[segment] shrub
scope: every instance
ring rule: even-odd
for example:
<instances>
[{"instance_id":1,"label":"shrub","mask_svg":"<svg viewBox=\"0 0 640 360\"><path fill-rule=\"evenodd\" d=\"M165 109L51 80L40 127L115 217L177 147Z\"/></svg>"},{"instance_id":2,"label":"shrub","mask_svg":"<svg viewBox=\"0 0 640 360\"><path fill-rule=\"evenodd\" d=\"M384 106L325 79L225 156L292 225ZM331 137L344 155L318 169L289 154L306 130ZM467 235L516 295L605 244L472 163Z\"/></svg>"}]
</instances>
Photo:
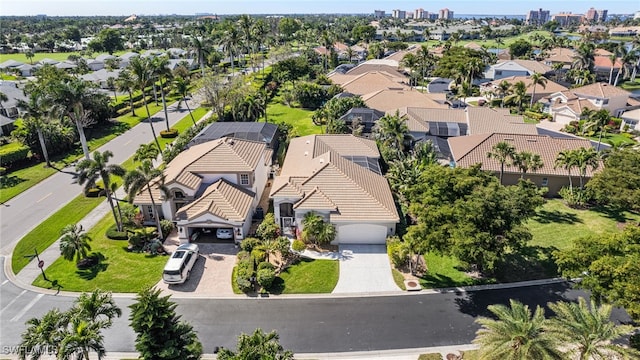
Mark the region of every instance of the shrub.
<instances>
[{"instance_id":1,"label":"shrub","mask_svg":"<svg viewBox=\"0 0 640 360\"><path fill-rule=\"evenodd\" d=\"M236 283L239 289L244 292L248 292L254 289L253 288L253 287L250 281L251 280L245 279L247 278L242 278L238 276L236 279Z\"/></svg>"},{"instance_id":2,"label":"shrub","mask_svg":"<svg viewBox=\"0 0 640 360\"><path fill-rule=\"evenodd\" d=\"M1 175L5 174L6 170L6 169L5 167L1 167L0 165L0 175Z\"/></svg>"},{"instance_id":3,"label":"shrub","mask_svg":"<svg viewBox=\"0 0 640 360\"><path fill-rule=\"evenodd\" d=\"M571 192L569 188L563 187L559 192L559 194L569 207L574 208L585 208L591 200L591 196L587 190L579 189L574 188Z\"/></svg>"},{"instance_id":4,"label":"shrub","mask_svg":"<svg viewBox=\"0 0 640 360\"><path fill-rule=\"evenodd\" d=\"M292 245L292 249L299 252L304 251L306 248L306 244L301 240L294 240Z\"/></svg>"},{"instance_id":5,"label":"shrub","mask_svg":"<svg viewBox=\"0 0 640 360\"><path fill-rule=\"evenodd\" d=\"M262 245L262 241L260 239L254 238L247 238L242 241L240 245L241 249L245 251L250 252L257 246Z\"/></svg>"},{"instance_id":6,"label":"shrub","mask_svg":"<svg viewBox=\"0 0 640 360\"><path fill-rule=\"evenodd\" d=\"M28 146L16 143L3 146L0 150L0 166L4 167L8 167L15 163L21 162L26 160L28 156L30 150Z\"/></svg>"},{"instance_id":7,"label":"shrub","mask_svg":"<svg viewBox=\"0 0 640 360\"><path fill-rule=\"evenodd\" d=\"M258 270L257 275L257 283L262 287L267 289L270 288L276 276L275 271L272 269L268 269L264 268L266 269Z\"/></svg>"},{"instance_id":8,"label":"shrub","mask_svg":"<svg viewBox=\"0 0 640 360\"><path fill-rule=\"evenodd\" d=\"M128 235L126 231L118 231L117 228L116 224L113 224L112 226L108 228L105 234L107 238L114 240L128 240Z\"/></svg>"},{"instance_id":9,"label":"shrub","mask_svg":"<svg viewBox=\"0 0 640 360\"><path fill-rule=\"evenodd\" d=\"M175 229L175 225L172 221L167 219L164 219L160 221L160 225L163 235L166 239L171 232Z\"/></svg>"},{"instance_id":10,"label":"shrub","mask_svg":"<svg viewBox=\"0 0 640 360\"><path fill-rule=\"evenodd\" d=\"M173 128L169 130L164 130L160 131L160 136L163 138L173 138L177 137L179 133L177 129L173 129Z\"/></svg>"},{"instance_id":11,"label":"shrub","mask_svg":"<svg viewBox=\"0 0 640 360\"><path fill-rule=\"evenodd\" d=\"M238 252L236 256L237 260L240 261L250 259L250 253L246 251L242 250Z\"/></svg>"},{"instance_id":12,"label":"shrub","mask_svg":"<svg viewBox=\"0 0 640 360\"><path fill-rule=\"evenodd\" d=\"M99 188L92 188L85 191L85 196L88 197L97 197L105 195L105 193L103 189Z\"/></svg>"},{"instance_id":13,"label":"shrub","mask_svg":"<svg viewBox=\"0 0 640 360\"><path fill-rule=\"evenodd\" d=\"M267 213L261 223L256 230L256 235L262 239L265 240L275 239L279 234L280 232L279 226L276 224L274 214L272 213Z\"/></svg>"},{"instance_id":14,"label":"shrub","mask_svg":"<svg viewBox=\"0 0 640 360\"><path fill-rule=\"evenodd\" d=\"M275 270L275 266L269 262L265 261L259 263L257 269L259 271L264 269L268 269Z\"/></svg>"},{"instance_id":15,"label":"shrub","mask_svg":"<svg viewBox=\"0 0 640 360\"><path fill-rule=\"evenodd\" d=\"M390 259L393 265L397 268L399 268L407 264L407 262L409 259L409 253L407 245L398 238L394 236L387 239L387 252Z\"/></svg>"},{"instance_id":16,"label":"shrub","mask_svg":"<svg viewBox=\"0 0 640 360\"><path fill-rule=\"evenodd\" d=\"M265 261L266 259L266 254L267 256L265 249L261 246L256 246L258 247L254 247L251 251L251 256L255 263L259 263Z\"/></svg>"},{"instance_id":17,"label":"shrub","mask_svg":"<svg viewBox=\"0 0 640 360\"><path fill-rule=\"evenodd\" d=\"M245 260L243 260L238 262L237 266L238 268L237 275L239 278L243 278L250 279L253 275L254 272L253 261L249 259Z\"/></svg>"},{"instance_id":18,"label":"shrub","mask_svg":"<svg viewBox=\"0 0 640 360\"><path fill-rule=\"evenodd\" d=\"M630 346L635 349L638 350L640 350L640 334L634 334L630 336Z\"/></svg>"}]
</instances>

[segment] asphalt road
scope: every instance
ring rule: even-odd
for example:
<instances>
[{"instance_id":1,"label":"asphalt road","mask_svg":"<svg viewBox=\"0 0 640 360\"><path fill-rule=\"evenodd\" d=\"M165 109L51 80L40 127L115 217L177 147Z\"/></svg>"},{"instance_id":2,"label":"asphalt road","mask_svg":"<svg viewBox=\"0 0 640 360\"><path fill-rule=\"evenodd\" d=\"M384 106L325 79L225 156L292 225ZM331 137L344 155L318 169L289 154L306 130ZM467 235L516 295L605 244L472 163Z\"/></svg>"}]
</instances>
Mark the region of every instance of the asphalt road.
<instances>
[{"instance_id":1,"label":"asphalt road","mask_svg":"<svg viewBox=\"0 0 640 360\"><path fill-rule=\"evenodd\" d=\"M74 181L75 165L72 165L47 178L47 179L8 201L0 205L0 255L10 255L16 243L36 226L81 193L82 187ZM148 122L146 120L99 148L98 151L111 150L114 155L110 161L114 163L122 163L135 153L140 144L153 141L153 136ZM168 107L169 123L173 125L188 113L184 105L180 111L175 109L175 104ZM152 119L156 133L166 128L163 111L159 111Z\"/></svg>"},{"instance_id":2,"label":"asphalt road","mask_svg":"<svg viewBox=\"0 0 640 360\"><path fill-rule=\"evenodd\" d=\"M297 353L317 353L422 348L426 347L467 344L471 342L478 327L473 321L479 316L488 316L487 305L497 303L507 303L510 298L517 299L532 306L558 300L573 300L580 296L585 296L584 292L571 289L567 282L554 285L468 292L449 292L436 294L418 293L394 296L354 297L278 298L204 299L172 298L178 305L177 310L197 331L206 353L212 353L216 346L235 348L237 337L241 332L249 333L258 328L278 331L283 346ZM20 336L28 319L41 316L52 308L68 309L73 301L73 297L46 295L20 289L7 280L3 273L0 277L0 354L5 354L20 342ZM124 315L115 321L114 326L104 332L106 349L111 352L134 352L135 335L128 325L129 306L134 301L131 296L115 298ZM628 316L622 310L615 310L613 317L615 321L629 321ZM0 258L1 266L5 259Z\"/></svg>"}]
</instances>

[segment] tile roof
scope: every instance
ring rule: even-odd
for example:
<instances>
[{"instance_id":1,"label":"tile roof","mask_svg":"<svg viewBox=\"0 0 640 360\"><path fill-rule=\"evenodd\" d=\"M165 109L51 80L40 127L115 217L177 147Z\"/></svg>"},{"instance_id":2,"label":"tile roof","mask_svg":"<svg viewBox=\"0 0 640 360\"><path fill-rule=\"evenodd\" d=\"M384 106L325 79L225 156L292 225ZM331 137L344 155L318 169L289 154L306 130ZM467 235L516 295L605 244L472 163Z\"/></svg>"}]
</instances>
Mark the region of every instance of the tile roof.
<instances>
[{"instance_id":1,"label":"tile roof","mask_svg":"<svg viewBox=\"0 0 640 360\"><path fill-rule=\"evenodd\" d=\"M343 157L347 156L372 155L377 159L379 155L374 141L350 135L311 135L291 140L281 173L274 181L271 196L299 198L294 207L302 209L331 210L330 217L331 221L389 221L398 222L399 218L387 180L382 176Z\"/></svg>"},{"instance_id":2,"label":"tile roof","mask_svg":"<svg viewBox=\"0 0 640 360\"><path fill-rule=\"evenodd\" d=\"M615 96L628 96L632 93L621 88L601 82L595 83L580 87L569 90L576 96L581 97L585 96L590 97L607 98Z\"/></svg>"},{"instance_id":3,"label":"tile roof","mask_svg":"<svg viewBox=\"0 0 640 360\"><path fill-rule=\"evenodd\" d=\"M566 107L570 109L576 116L580 116L585 109L598 110L600 109L590 101L586 99L575 99L575 98L563 103L558 103L553 105L552 108L555 112L562 108Z\"/></svg>"},{"instance_id":4,"label":"tile roof","mask_svg":"<svg viewBox=\"0 0 640 360\"><path fill-rule=\"evenodd\" d=\"M588 139L574 138L555 138L544 135L521 135L515 134L493 133L451 138L448 139L451 151L458 167L469 167L478 163L482 163L482 170L500 171L500 163L495 159L491 159L486 156L498 142L507 142L515 147L516 151L528 151L540 155L544 165L541 169L537 170L535 174L568 176L567 170L563 168L554 168L555 160L561 151L572 150L582 148L591 149L591 144ZM505 167L505 173L521 173L516 167ZM594 172L588 167L586 176L592 176ZM577 175L574 169L573 175Z\"/></svg>"},{"instance_id":5,"label":"tile roof","mask_svg":"<svg viewBox=\"0 0 640 360\"><path fill-rule=\"evenodd\" d=\"M567 64L571 64L574 60L576 53L573 49L567 48L562 48L558 47L558 48L551 49L550 54L545 60L551 62L559 62Z\"/></svg>"},{"instance_id":6,"label":"tile roof","mask_svg":"<svg viewBox=\"0 0 640 360\"><path fill-rule=\"evenodd\" d=\"M388 113L404 107L415 107L438 108L444 109L448 108L448 105L444 104L445 94L432 94L422 93L416 90L380 90L362 96L362 98L368 107ZM443 101L441 103L437 101Z\"/></svg>"},{"instance_id":7,"label":"tile roof","mask_svg":"<svg viewBox=\"0 0 640 360\"><path fill-rule=\"evenodd\" d=\"M346 82L341 84L342 88L346 91L353 94L360 95L368 94L369 93L380 90L392 89L399 90L408 90L411 88L405 84L401 84L408 79L405 77L394 77L393 75L386 72L378 71L369 71L371 72L364 73Z\"/></svg>"},{"instance_id":8,"label":"tile roof","mask_svg":"<svg viewBox=\"0 0 640 360\"><path fill-rule=\"evenodd\" d=\"M415 107L406 107L399 110L401 111L398 113L402 116L406 115L407 125L410 131L417 132L429 132L429 122L444 122L465 123L466 125L467 119L466 112L462 109L434 109Z\"/></svg>"},{"instance_id":9,"label":"tile roof","mask_svg":"<svg viewBox=\"0 0 640 360\"><path fill-rule=\"evenodd\" d=\"M532 72L535 72L543 74L552 71L551 67L540 62L532 60L527 60L516 59L512 60L508 60L499 62L493 66L496 68L511 68L515 64L528 70Z\"/></svg>"},{"instance_id":10,"label":"tile roof","mask_svg":"<svg viewBox=\"0 0 640 360\"><path fill-rule=\"evenodd\" d=\"M610 69L612 65L611 60L608 56L595 56L594 59L594 67ZM621 58L616 58L614 66L614 69L619 69L622 67L622 63L620 59Z\"/></svg>"},{"instance_id":11,"label":"tile roof","mask_svg":"<svg viewBox=\"0 0 640 360\"><path fill-rule=\"evenodd\" d=\"M469 134L482 134L499 132L517 134L526 134L537 135L537 129L535 124L530 124L524 123L523 116L511 115L508 109L502 109L478 107L469 107L466 109L468 118Z\"/></svg>"},{"instance_id":12,"label":"tile roof","mask_svg":"<svg viewBox=\"0 0 640 360\"><path fill-rule=\"evenodd\" d=\"M210 185L205 191L202 196L177 211L176 216L176 220L187 220L192 221L205 214L210 214L227 221L231 221L244 222L248 217L255 194L248 190L231 183L224 179L221 179Z\"/></svg>"},{"instance_id":13,"label":"tile roof","mask_svg":"<svg viewBox=\"0 0 640 360\"><path fill-rule=\"evenodd\" d=\"M345 75L361 75L370 72L376 71L381 72L385 72L396 78L402 78L408 81L408 77L400 71L398 70L398 66L397 62L390 61L378 60L379 62L368 61L360 64L357 66L347 71Z\"/></svg>"},{"instance_id":14,"label":"tile roof","mask_svg":"<svg viewBox=\"0 0 640 360\"><path fill-rule=\"evenodd\" d=\"M524 82L527 87L526 92L530 96L533 92L533 88L532 81L530 76L510 76L486 83L481 86L486 89L491 87L496 88L498 84L504 81L510 84L514 84L520 81ZM568 88L550 80L548 78L545 87L538 85L536 87L536 97L539 94L549 94L568 90Z\"/></svg>"}]
</instances>

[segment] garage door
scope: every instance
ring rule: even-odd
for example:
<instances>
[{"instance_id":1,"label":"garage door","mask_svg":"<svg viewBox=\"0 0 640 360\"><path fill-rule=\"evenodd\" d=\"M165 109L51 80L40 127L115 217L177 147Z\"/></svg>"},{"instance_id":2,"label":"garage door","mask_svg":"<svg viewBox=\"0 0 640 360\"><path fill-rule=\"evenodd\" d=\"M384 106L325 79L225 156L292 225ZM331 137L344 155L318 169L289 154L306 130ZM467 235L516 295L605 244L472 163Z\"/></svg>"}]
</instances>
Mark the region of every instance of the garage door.
<instances>
[{"instance_id":1,"label":"garage door","mask_svg":"<svg viewBox=\"0 0 640 360\"><path fill-rule=\"evenodd\" d=\"M385 244L387 233L387 228L386 226L371 224L351 224L347 225L337 225L337 239L339 243L344 244Z\"/></svg>"},{"instance_id":2,"label":"garage door","mask_svg":"<svg viewBox=\"0 0 640 360\"><path fill-rule=\"evenodd\" d=\"M555 115L555 121L560 124L569 124L570 122L575 120L576 119L572 116L559 113Z\"/></svg>"}]
</instances>

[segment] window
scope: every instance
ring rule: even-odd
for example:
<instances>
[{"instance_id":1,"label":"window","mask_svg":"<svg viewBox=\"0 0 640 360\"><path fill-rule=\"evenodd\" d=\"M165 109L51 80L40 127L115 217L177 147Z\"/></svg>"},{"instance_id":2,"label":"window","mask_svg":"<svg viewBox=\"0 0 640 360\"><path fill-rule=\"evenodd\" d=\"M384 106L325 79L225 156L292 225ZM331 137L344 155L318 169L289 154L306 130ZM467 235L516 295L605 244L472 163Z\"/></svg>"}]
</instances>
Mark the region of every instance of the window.
<instances>
[{"instance_id":1,"label":"window","mask_svg":"<svg viewBox=\"0 0 640 360\"><path fill-rule=\"evenodd\" d=\"M154 215L154 214L152 206L146 206L147 212L150 217L153 217Z\"/></svg>"},{"instance_id":2,"label":"window","mask_svg":"<svg viewBox=\"0 0 640 360\"><path fill-rule=\"evenodd\" d=\"M249 185L249 175L247 174L240 174L240 184L243 185Z\"/></svg>"},{"instance_id":3,"label":"window","mask_svg":"<svg viewBox=\"0 0 640 360\"><path fill-rule=\"evenodd\" d=\"M180 199L186 198L185 197L185 196L183 192L178 190L177 189L174 193L174 197Z\"/></svg>"},{"instance_id":4,"label":"window","mask_svg":"<svg viewBox=\"0 0 640 360\"><path fill-rule=\"evenodd\" d=\"M545 177L542 179L541 186L548 186L548 179L549 178Z\"/></svg>"}]
</instances>

